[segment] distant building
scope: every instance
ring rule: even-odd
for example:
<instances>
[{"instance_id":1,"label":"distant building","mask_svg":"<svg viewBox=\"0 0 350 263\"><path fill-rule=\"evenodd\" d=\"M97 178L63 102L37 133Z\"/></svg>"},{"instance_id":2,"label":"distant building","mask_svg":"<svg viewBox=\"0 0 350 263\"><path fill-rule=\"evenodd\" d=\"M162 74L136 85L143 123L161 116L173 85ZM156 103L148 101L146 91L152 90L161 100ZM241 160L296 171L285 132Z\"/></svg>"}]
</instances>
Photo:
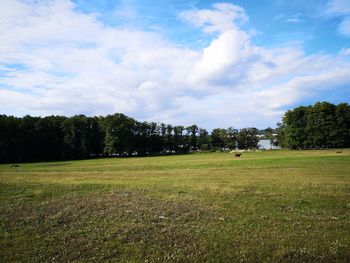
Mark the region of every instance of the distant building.
<instances>
[{"instance_id":1,"label":"distant building","mask_svg":"<svg viewBox=\"0 0 350 263\"><path fill-rule=\"evenodd\" d=\"M261 139L263 140L259 140L258 144L258 148L261 149L265 150L276 149L280 149L280 147L278 146L274 146L276 145L271 144L271 141L267 139Z\"/></svg>"}]
</instances>

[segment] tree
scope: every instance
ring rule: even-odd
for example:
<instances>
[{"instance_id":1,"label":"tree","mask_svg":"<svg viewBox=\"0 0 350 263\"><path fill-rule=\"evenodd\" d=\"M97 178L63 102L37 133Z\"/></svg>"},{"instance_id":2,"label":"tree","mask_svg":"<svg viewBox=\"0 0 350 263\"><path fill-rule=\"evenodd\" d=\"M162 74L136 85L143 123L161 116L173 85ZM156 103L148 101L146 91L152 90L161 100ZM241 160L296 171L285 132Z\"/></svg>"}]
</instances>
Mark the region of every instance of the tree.
<instances>
[{"instance_id":1,"label":"tree","mask_svg":"<svg viewBox=\"0 0 350 263\"><path fill-rule=\"evenodd\" d=\"M23 162L30 161L34 161L38 160L39 152L39 144L38 137L36 131L35 125L38 120L39 122L39 117L32 117L26 114L19 123L16 138L16 145L17 157L19 161Z\"/></svg>"},{"instance_id":2,"label":"tree","mask_svg":"<svg viewBox=\"0 0 350 263\"><path fill-rule=\"evenodd\" d=\"M175 151L178 152L182 152L184 151L184 147L183 136L184 126L178 125L179 126L175 126L173 130L174 130L174 143Z\"/></svg>"},{"instance_id":3,"label":"tree","mask_svg":"<svg viewBox=\"0 0 350 263\"><path fill-rule=\"evenodd\" d=\"M284 135L285 126L283 122L282 123L278 122L277 125L276 131L277 135L275 142L274 140L274 145L281 147L285 147L284 143L285 141L285 133Z\"/></svg>"},{"instance_id":4,"label":"tree","mask_svg":"<svg viewBox=\"0 0 350 263\"><path fill-rule=\"evenodd\" d=\"M133 147L132 146L133 132L135 129L135 125L136 123L134 119L128 117L123 114L119 114L109 115L105 118L105 140L104 151L107 155L118 154L119 156L130 155Z\"/></svg>"},{"instance_id":5,"label":"tree","mask_svg":"<svg viewBox=\"0 0 350 263\"><path fill-rule=\"evenodd\" d=\"M278 142L281 146L293 149L310 148L348 147L349 147L350 121L350 109L348 104L344 103L337 105L337 106L327 102L318 102L311 106L301 106L287 112L285 114L277 130L278 134Z\"/></svg>"},{"instance_id":6,"label":"tree","mask_svg":"<svg viewBox=\"0 0 350 263\"><path fill-rule=\"evenodd\" d=\"M227 129L217 128L209 135L206 130L194 124L185 128L180 125L174 127L163 123L159 125L154 122L139 122L125 115L118 113L104 117L88 117L84 115L77 115L69 118L64 116L32 117L28 115L21 118L10 116L0 115L0 162L18 162L80 159L100 156L104 154L108 155L127 156L132 154L145 155L150 155L168 153L183 153L196 149L207 150L211 148L222 150L227 149L256 149L258 141L257 134L260 132L273 141L273 128L268 128L264 131L260 131L254 128L246 128L238 130L231 127ZM319 102L311 106L301 106L286 112L275 131L277 133L275 144L292 149L342 147L350 147L350 107L348 103L343 103L336 105L325 102Z\"/></svg>"},{"instance_id":7,"label":"tree","mask_svg":"<svg viewBox=\"0 0 350 263\"><path fill-rule=\"evenodd\" d=\"M167 125L166 128L166 134L167 148L169 152L172 152L174 149L174 143L173 132L174 128L170 125Z\"/></svg>"},{"instance_id":8,"label":"tree","mask_svg":"<svg viewBox=\"0 0 350 263\"><path fill-rule=\"evenodd\" d=\"M335 114L335 105L331 104L327 102L318 102L313 106L309 108L307 118L307 123L306 127L307 137L306 142L304 143L307 147L316 148L327 148L332 147L333 142L335 138L334 139L336 129L334 120Z\"/></svg>"},{"instance_id":9,"label":"tree","mask_svg":"<svg viewBox=\"0 0 350 263\"><path fill-rule=\"evenodd\" d=\"M306 128L307 124L311 120L308 120L308 115L310 107L301 106L294 109L295 110L290 110L286 112L283 118L283 122L285 126L284 131L284 145L289 148L293 149L302 148L307 148L307 140L308 136Z\"/></svg>"},{"instance_id":10,"label":"tree","mask_svg":"<svg viewBox=\"0 0 350 263\"><path fill-rule=\"evenodd\" d=\"M198 149L197 136L198 130L198 126L196 125L192 125L186 128L187 134L189 138L189 149L194 150Z\"/></svg>"},{"instance_id":11,"label":"tree","mask_svg":"<svg viewBox=\"0 0 350 263\"><path fill-rule=\"evenodd\" d=\"M211 142L212 146L216 149L222 149L225 145L225 140L224 142L226 135L226 131L225 129L217 128L215 129L213 129L211 135Z\"/></svg>"},{"instance_id":12,"label":"tree","mask_svg":"<svg viewBox=\"0 0 350 263\"><path fill-rule=\"evenodd\" d=\"M62 128L64 135L63 141L64 145L63 148L63 152L64 158L71 159L80 159L89 157L91 145L90 147L90 123L85 115L77 115L70 118L65 119L62 123Z\"/></svg>"},{"instance_id":13,"label":"tree","mask_svg":"<svg viewBox=\"0 0 350 263\"><path fill-rule=\"evenodd\" d=\"M255 128L243 128L245 129L240 129L239 133L238 131L237 141L237 145L239 149L257 149L258 147L258 136L257 138L258 130Z\"/></svg>"},{"instance_id":14,"label":"tree","mask_svg":"<svg viewBox=\"0 0 350 263\"><path fill-rule=\"evenodd\" d=\"M150 153L152 154L156 154L160 153L162 149L161 146L162 142L161 141L160 133L160 129L157 124L158 123L152 122L150 123L149 124L149 137L150 135L149 141L149 145Z\"/></svg>"},{"instance_id":15,"label":"tree","mask_svg":"<svg viewBox=\"0 0 350 263\"><path fill-rule=\"evenodd\" d=\"M334 117L334 125L336 128L335 130L335 134L333 138L333 146L336 147L346 148L350 147L350 105L347 103L341 103L336 106Z\"/></svg>"},{"instance_id":16,"label":"tree","mask_svg":"<svg viewBox=\"0 0 350 263\"><path fill-rule=\"evenodd\" d=\"M226 131L225 146L231 150L236 148L237 146L237 144L238 130L233 128L234 127L229 127Z\"/></svg>"},{"instance_id":17,"label":"tree","mask_svg":"<svg viewBox=\"0 0 350 263\"><path fill-rule=\"evenodd\" d=\"M198 146L200 150L208 150L209 148L209 136L208 136L209 134L207 130L202 128L199 128L199 135L198 142Z\"/></svg>"},{"instance_id":18,"label":"tree","mask_svg":"<svg viewBox=\"0 0 350 263\"><path fill-rule=\"evenodd\" d=\"M18 151L19 153L18 144L18 139L17 135L21 119L12 116L0 115L0 162L13 162L18 161Z\"/></svg>"},{"instance_id":19,"label":"tree","mask_svg":"<svg viewBox=\"0 0 350 263\"><path fill-rule=\"evenodd\" d=\"M162 144L161 149L162 147L162 152L166 152L170 150L168 146L167 137L167 128L166 124L162 123L160 124L160 128L161 144Z\"/></svg>"},{"instance_id":20,"label":"tree","mask_svg":"<svg viewBox=\"0 0 350 263\"><path fill-rule=\"evenodd\" d=\"M62 128L62 124L67 118L60 116L49 116L44 118L39 118L35 125L35 130L38 146L37 144L38 149L38 153L37 160L49 161L52 160L61 160L63 157L63 146L64 132Z\"/></svg>"}]
</instances>

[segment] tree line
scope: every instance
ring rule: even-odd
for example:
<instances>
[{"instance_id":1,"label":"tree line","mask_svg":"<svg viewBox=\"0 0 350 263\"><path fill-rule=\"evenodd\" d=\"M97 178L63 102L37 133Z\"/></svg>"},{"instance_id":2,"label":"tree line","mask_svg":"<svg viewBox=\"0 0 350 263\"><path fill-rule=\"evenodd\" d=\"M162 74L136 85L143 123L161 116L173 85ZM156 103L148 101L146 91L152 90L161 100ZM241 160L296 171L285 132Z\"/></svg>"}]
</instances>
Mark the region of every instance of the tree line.
<instances>
[{"instance_id":1,"label":"tree line","mask_svg":"<svg viewBox=\"0 0 350 263\"><path fill-rule=\"evenodd\" d=\"M210 133L206 130L195 125L185 127L180 125L176 126L162 123L148 122L140 122L123 114L118 113L102 117L88 117L84 115L79 115L71 117L58 116L38 117L27 116L19 117L0 115L0 162L4 163L79 159L114 156L140 156L185 153L192 151L201 150L201 151L243 149L256 149L258 142L257 135L259 131L255 128L245 128L240 130L232 128L225 129L217 128Z\"/></svg>"},{"instance_id":2,"label":"tree line","mask_svg":"<svg viewBox=\"0 0 350 263\"><path fill-rule=\"evenodd\" d=\"M88 117L84 115L78 115L71 117L58 116L38 117L27 116L19 117L0 115L0 163L63 160L79 159L114 156L141 156L186 153L193 151L208 151L242 149L257 149L259 138L267 139L284 148L295 149L306 149L343 148L350 147L350 106L346 102L336 105L326 102L319 102L311 106L301 106L286 112L276 129L268 128L264 130L259 130L252 128L235 129L231 127L226 129L219 128L213 129L210 134L206 129L193 125L187 127L153 122L140 122L123 114L118 113L113 115L94 117Z\"/></svg>"},{"instance_id":3,"label":"tree line","mask_svg":"<svg viewBox=\"0 0 350 263\"><path fill-rule=\"evenodd\" d=\"M336 105L326 102L318 102L313 105L307 106L301 106L286 112L281 123L278 123L276 143L282 147L292 149L314 149L337 148L350 148L350 105L347 103L341 103Z\"/></svg>"}]
</instances>

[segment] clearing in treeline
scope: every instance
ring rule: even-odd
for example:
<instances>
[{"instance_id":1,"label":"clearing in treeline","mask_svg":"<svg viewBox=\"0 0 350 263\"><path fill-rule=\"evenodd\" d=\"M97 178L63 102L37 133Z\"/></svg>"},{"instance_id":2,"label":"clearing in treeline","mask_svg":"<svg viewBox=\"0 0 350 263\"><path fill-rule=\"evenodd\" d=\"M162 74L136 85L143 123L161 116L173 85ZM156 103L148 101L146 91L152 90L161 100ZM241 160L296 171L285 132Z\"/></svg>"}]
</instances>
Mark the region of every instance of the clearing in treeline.
<instances>
[{"instance_id":1,"label":"clearing in treeline","mask_svg":"<svg viewBox=\"0 0 350 263\"><path fill-rule=\"evenodd\" d=\"M240 159L228 153L210 153L138 158L116 158L76 161L23 164L13 168L8 164L0 166L0 262L18 261L35 262L55 261L60 262L77 261L166 262L350 262L350 150L296 151L277 150L273 151L243 153Z\"/></svg>"}]
</instances>

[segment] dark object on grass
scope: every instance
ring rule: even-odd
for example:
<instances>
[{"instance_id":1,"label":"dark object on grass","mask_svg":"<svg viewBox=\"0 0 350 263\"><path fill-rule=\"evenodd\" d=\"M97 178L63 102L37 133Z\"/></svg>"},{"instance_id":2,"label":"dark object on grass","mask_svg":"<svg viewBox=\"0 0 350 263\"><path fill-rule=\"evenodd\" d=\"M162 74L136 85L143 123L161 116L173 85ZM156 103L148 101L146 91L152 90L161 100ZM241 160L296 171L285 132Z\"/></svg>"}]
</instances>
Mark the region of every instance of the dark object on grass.
<instances>
[{"instance_id":1,"label":"dark object on grass","mask_svg":"<svg viewBox=\"0 0 350 263\"><path fill-rule=\"evenodd\" d=\"M9 167L19 167L19 165L17 164L13 164Z\"/></svg>"},{"instance_id":2,"label":"dark object on grass","mask_svg":"<svg viewBox=\"0 0 350 263\"><path fill-rule=\"evenodd\" d=\"M235 157L238 158L243 154L240 153L235 153Z\"/></svg>"},{"instance_id":3,"label":"dark object on grass","mask_svg":"<svg viewBox=\"0 0 350 263\"><path fill-rule=\"evenodd\" d=\"M335 152L338 154L341 154L343 150L344 149L339 149Z\"/></svg>"}]
</instances>

